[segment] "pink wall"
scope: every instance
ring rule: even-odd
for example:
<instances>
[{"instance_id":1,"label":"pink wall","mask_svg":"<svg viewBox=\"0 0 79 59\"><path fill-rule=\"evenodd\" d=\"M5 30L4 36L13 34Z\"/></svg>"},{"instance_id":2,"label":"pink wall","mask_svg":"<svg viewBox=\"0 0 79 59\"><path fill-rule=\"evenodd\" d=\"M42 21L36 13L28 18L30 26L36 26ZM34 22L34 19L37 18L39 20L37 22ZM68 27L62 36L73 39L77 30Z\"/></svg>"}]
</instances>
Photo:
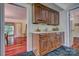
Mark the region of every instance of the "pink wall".
<instances>
[{"instance_id":1,"label":"pink wall","mask_svg":"<svg viewBox=\"0 0 79 59\"><path fill-rule=\"evenodd\" d=\"M6 18L19 19L23 19L21 20L26 19L26 8L19 7L14 5L9 4L5 4L5 18Z\"/></svg>"}]
</instances>

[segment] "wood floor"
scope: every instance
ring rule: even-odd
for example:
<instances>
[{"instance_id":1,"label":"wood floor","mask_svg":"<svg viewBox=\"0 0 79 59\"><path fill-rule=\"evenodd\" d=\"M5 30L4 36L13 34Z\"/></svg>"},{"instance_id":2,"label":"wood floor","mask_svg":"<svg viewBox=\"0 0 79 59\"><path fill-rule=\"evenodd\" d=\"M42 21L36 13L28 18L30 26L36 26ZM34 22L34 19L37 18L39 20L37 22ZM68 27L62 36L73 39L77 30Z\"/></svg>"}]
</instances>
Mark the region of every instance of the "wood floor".
<instances>
[{"instance_id":1,"label":"wood floor","mask_svg":"<svg viewBox=\"0 0 79 59\"><path fill-rule=\"evenodd\" d=\"M27 47L26 42L26 37L18 37L17 39L16 37L13 45L6 45L5 48L5 55L8 56L16 56L16 55L27 51L26 48L27 50L26 45Z\"/></svg>"}]
</instances>

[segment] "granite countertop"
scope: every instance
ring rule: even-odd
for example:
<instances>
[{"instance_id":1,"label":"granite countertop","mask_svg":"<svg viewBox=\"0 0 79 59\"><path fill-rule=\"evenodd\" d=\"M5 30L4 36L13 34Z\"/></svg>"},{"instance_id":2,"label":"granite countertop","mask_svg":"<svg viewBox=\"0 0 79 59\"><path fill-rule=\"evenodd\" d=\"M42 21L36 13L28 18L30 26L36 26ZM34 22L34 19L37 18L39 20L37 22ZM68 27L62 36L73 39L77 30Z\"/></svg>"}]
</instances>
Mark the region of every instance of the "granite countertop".
<instances>
[{"instance_id":1,"label":"granite countertop","mask_svg":"<svg viewBox=\"0 0 79 59\"><path fill-rule=\"evenodd\" d=\"M58 33L63 31L53 31L51 32L31 32L34 33L53 33L57 32Z\"/></svg>"}]
</instances>

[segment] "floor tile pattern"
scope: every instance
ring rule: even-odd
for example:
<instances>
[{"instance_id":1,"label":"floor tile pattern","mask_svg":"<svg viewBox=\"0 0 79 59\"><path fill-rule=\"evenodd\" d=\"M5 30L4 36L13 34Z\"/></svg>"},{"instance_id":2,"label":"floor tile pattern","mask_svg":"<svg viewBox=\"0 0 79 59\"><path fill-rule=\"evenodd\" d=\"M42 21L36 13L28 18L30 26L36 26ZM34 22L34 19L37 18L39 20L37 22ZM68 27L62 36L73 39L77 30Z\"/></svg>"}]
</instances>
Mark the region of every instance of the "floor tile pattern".
<instances>
[{"instance_id":1,"label":"floor tile pattern","mask_svg":"<svg viewBox=\"0 0 79 59\"><path fill-rule=\"evenodd\" d=\"M79 51L75 50L75 49L63 46L61 46L61 47L53 51L52 51L45 55L43 56L79 56ZM19 54L19 56L35 56L33 52L31 50L30 52Z\"/></svg>"}]
</instances>

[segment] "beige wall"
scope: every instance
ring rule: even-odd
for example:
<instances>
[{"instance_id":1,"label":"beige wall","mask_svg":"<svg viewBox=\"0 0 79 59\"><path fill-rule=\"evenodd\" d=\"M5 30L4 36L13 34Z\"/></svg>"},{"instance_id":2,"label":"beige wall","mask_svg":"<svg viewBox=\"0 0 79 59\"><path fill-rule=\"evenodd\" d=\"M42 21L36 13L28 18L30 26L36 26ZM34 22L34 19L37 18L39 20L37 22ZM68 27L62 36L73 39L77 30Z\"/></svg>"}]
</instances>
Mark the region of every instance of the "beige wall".
<instances>
[{"instance_id":1,"label":"beige wall","mask_svg":"<svg viewBox=\"0 0 79 59\"><path fill-rule=\"evenodd\" d=\"M27 17L26 20L27 18L26 24L27 22L27 51L32 51L32 32L34 32L37 27L38 27L39 25L42 30L47 27L50 32L51 28L54 28L56 26L51 26L39 24L40 25L34 24L32 24L32 4L30 3L27 4L17 4L25 7L26 7L27 10L26 15L27 13ZM65 11L60 8L54 4L43 4L45 5L60 12L60 25L56 27L60 28L59 29L59 31L61 31L65 32L65 37L64 44L62 45L69 46L69 32L68 34L69 30L69 19L67 18L69 18L67 14L67 11Z\"/></svg>"},{"instance_id":2,"label":"beige wall","mask_svg":"<svg viewBox=\"0 0 79 59\"><path fill-rule=\"evenodd\" d=\"M32 21L32 4L26 4L27 11L28 13L27 12L28 16L27 14L28 19L27 17L28 22L27 25L28 23L27 29L28 31L27 36L28 34L27 41L27 51L31 51L32 49L32 31L33 33L38 26L42 29L40 30L42 30L46 28L48 28L48 31L51 31L51 29L56 27L56 26L47 25L43 24L33 24ZM62 11L60 7L59 9L56 5L52 4L43 4L45 5L60 12L60 24L61 25L57 26L59 29L59 31L63 32L64 31L65 32L66 27L65 24L66 26L65 22L66 23L64 19L64 17L62 20L63 15L61 15L65 13L62 13Z\"/></svg>"}]
</instances>

